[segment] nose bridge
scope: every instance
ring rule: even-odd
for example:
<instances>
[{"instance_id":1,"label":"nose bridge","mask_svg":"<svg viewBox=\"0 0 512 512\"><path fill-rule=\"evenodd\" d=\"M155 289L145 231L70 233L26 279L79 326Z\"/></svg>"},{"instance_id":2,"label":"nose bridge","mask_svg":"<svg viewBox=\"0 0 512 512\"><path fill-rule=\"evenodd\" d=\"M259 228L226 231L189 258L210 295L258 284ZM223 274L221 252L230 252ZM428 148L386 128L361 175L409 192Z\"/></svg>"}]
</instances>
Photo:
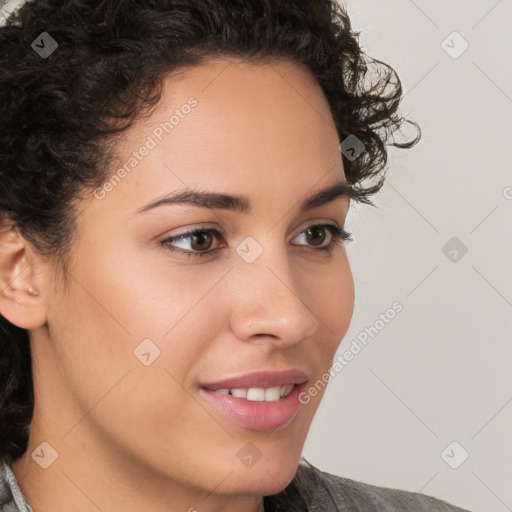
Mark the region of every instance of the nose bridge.
<instances>
[{"instance_id":1,"label":"nose bridge","mask_svg":"<svg viewBox=\"0 0 512 512\"><path fill-rule=\"evenodd\" d=\"M248 263L241 258L231 276L236 280L234 293L232 297L234 303L231 321L233 330L238 339L247 340L254 336L260 337L267 336L272 339L273 343L282 347L288 344L293 344L313 335L319 327L319 321L308 305L304 303L305 298L301 296L301 290L297 285L288 258L285 247L273 249L267 247L254 261Z\"/></svg>"}]
</instances>

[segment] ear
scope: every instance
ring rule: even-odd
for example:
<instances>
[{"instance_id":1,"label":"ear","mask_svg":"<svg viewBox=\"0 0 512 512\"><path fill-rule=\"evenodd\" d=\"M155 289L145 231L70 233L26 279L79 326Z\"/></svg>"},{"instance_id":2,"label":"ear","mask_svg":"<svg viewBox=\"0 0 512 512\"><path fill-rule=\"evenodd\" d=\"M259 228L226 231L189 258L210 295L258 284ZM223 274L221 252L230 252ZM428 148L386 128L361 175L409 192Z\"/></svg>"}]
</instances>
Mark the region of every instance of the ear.
<instances>
[{"instance_id":1,"label":"ear","mask_svg":"<svg viewBox=\"0 0 512 512\"><path fill-rule=\"evenodd\" d=\"M38 328L46 324L46 303L44 291L45 276L43 273L46 266L42 265L30 243L22 236L18 229L9 217L2 217L0 221L0 314L6 318L9 322L21 328L30 330Z\"/></svg>"}]
</instances>

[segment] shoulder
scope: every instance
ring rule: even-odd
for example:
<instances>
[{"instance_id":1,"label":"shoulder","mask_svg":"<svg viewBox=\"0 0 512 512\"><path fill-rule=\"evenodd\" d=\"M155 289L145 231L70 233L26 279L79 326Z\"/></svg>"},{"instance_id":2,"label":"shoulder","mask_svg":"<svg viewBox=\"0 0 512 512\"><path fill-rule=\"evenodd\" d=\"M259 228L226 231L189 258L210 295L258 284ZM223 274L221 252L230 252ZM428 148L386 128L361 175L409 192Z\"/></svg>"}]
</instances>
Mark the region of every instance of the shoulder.
<instances>
[{"instance_id":1,"label":"shoulder","mask_svg":"<svg viewBox=\"0 0 512 512\"><path fill-rule=\"evenodd\" d=\"M28 503L27 503L14 474L11 467L10 460L6 459L0 458L0 512L34 512Z\"/></svg>"},{"instance_id":2,"label":"shoulder","mask_svg":"<svg viewBox=\"0 0 512 512\"><path fill-rule=\"evenodd\" d=\"M344 512L410 512L470 512L439 499L423 494L390 488L381 487L324 472L315 467L302 458L295 476L291 483L301 496L307 507L306 511L315 512L337 511Z\"/></svg>"},{"instance_id":3,"label":"shoulder","mask_svg":"<svg viewBox=\"0 0 512 512\"><path fill-rule=\"evenodd\" d=\"M4 460L0 458L0 511L11 510L6 508L7 506L11 506L13 499L11 490L8 479L8 469L6 464Z\"/></svg>"}]
</instances>

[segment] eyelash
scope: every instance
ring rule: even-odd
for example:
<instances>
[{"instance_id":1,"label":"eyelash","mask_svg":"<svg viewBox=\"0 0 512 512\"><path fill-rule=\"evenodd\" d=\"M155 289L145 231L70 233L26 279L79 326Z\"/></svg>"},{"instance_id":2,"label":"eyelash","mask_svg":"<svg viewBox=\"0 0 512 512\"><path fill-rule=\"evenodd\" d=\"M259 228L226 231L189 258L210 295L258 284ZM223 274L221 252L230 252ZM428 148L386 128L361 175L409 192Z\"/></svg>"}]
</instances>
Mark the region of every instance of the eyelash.
<instances>
[{"instance_id":1,"label":"eyelash","mask_svg":"<svg viewBox=\"0 0 512 512\"><path fill-rule=\"evenodd\" d=\"M222 249L223 247L206 251L189 251L175 248L170 245L170 243L191 236L204 233L209 233L218 239L223 238L223 235L216 229L213 228L209 229L199 229L191 230L175 236L167 238L161 241L161 245L165 247L167 250L187 256L202 257L211 255ZM324 251L331 253L335 248L339 244L352 241L351 234L346 231L338 225L328 224L319 224L310 226L298 234L300 235L309 229L320 228L324 228L330 231L332 238L328 245L323 247L318 247L308 246L314 249Z\"/></svg>"}]
</instances>

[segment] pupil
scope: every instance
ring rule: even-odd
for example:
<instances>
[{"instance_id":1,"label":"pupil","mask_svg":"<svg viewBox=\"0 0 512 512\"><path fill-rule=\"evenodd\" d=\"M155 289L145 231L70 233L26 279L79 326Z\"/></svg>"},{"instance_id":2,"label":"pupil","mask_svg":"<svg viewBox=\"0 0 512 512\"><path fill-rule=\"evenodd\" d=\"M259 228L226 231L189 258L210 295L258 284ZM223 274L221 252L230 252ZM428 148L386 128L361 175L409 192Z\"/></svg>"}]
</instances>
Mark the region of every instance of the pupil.
<instances>
[{"instance_id":1,"label":"pupil","mask_svg":"<svg viewBox=\"0 0 512 512\"><path fill-rule=\"evenodd\" d=\"M204 241L209 235L206 233L199 233L201 234L196 234L192 236L193 242L192 246L193 245L194 250L208 249L209 245L207 242L207 247L201 247L201 241L205 242ZM197 242L198 238L199 240L199 246L198 248L196 243L193 243Z\"/></svg>"},{"instance_id":2,"label":"pupil","mask_svg":"<svg viewBox=\"0 0 512 512\"><path fill-rule=\"evenodd\" d=\"M320 232L321 234L319 243L315 245L321 245L325 239L325 233L323 229L324 228L317 227L315 228L309 228L308 231L310 233L314 233L318 234Z\"/></svg>"}]
</instances>

